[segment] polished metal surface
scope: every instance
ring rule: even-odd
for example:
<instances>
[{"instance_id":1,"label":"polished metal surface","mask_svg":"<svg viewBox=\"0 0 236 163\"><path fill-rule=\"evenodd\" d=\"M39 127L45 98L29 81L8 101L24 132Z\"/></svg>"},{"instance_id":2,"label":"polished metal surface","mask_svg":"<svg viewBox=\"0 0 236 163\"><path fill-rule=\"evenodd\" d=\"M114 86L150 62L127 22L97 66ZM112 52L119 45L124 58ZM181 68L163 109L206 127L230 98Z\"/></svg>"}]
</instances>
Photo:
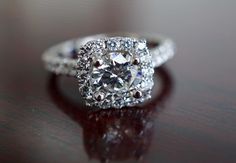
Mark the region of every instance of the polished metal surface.
<instances>
[{"instance_id":1,"label":"polished metal surface","mask_svg":"<svg viewBox=\"0 0 236 163\"><path fill-rule=\"evenodd\" d=\"M88 36L84 38L80 38L66 41L52 47L44 53L42 58L45 63L45 66L48 70L53 72L57 74L61 74L73 76L79 75L77 72L78 67L77 64L77 56L73 57L72 55L76 55L74 51L79 51L80 48L88 42L94 40L120 36L134 38L143 39L147 40L147 44L150 44L155 45L150 48L150 53L152 56L152 60L154 67L159 67L174 56L176 48L173 41L171 39L161 36L157 34L147 34L145 35L126 33L127 34L117 33L115 34L101 34L90 36Z\"/></svg>"},{"instance_id":2,"label":"polished metal surface","mask_svg":"<svg viewBox=\"0 0 236 163\"><path fill-rule=\"evenodd\" d=\"M236 81L236 48L235 44L236 40L236 0L167 0L163 1L155 0L26 0L1 0L0 6L0 162L6 163L97 163L104 162L141 163L236 163L236 137L236 89L235 85ZM155 98L151 105L139 109L105 110L98 112L87 112L86 108L82 103L77 87L73 78L52 76L45 70L40 56L47 48L70 38L79 38L100 33L118 32L159 33L173 38L177 45L177 53L176 57L157 69L158 81L163 79L163 83L156 82L153 92Z\"/></svg>"}]
</instances>

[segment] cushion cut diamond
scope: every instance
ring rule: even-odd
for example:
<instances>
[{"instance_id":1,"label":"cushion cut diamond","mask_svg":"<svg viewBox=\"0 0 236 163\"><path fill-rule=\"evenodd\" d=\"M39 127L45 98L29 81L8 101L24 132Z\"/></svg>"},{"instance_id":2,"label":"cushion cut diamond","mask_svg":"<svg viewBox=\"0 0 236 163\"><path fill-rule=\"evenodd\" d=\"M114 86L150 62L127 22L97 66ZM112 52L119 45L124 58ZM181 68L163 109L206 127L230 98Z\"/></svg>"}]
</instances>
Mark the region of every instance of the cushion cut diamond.
<instances>
[{"instance_id":1,"label":"cushion cut diamond","mask_svg":"<svg viewBox=\"0 0 236 163\"><path fill-rule=\"evenodd\" d=\"M153 78L154 69L152 63L151 57L145 44L144 40L133 40L121 37L117 38L115 37L102 40L98 40L100 44L104 44L104 46L93 46L98 41L92 41L88 43L83 47L82 46L83 52L86 48L88 50L86 52L78 56L78 65L87 65L85 66L80 66L78 73L78 80L83 81L82 85L80 82L80 90L82 95L85 99L88 105L97 106L103 108L107 108L111 107L120 108L124 106L131 106L141 102L151 97L150 94L153 83L152 76ZM140 92L141 96L139 97L135 96L135 92ZM140 60L140 56L147 56L145 60ZM127 48L128 44L123 44L129 41L129 48ZM101 48L99 49L93 49L95 48ZM99 51L102 53L97 53Z\"/></svg>"}]
</instances>

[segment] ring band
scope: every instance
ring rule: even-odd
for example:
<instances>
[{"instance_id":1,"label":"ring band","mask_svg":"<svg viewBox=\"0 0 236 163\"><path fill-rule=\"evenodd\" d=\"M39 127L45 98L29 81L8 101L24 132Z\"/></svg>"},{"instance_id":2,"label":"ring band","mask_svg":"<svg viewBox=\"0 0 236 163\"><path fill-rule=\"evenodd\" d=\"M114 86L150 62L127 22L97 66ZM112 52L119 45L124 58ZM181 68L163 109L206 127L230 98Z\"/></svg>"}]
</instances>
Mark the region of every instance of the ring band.
<instances>
[{"instance_id":1,"label":"ring band","mask_svg":"<svg viewBox=\"0 0 236 163\"><path fill-rule=\"evenodd\" d=\"M174 56L175 48L173 41L167 38L154 35L149 35L141 36L133 34L113 35L115 34L101 34L67 41L54 46L45 52L42 58L45 64L46 69L54 73L78 77L79 89L88 106L93 106L106 109L107 108L120 108L126 106L133 106L143 102L151 97L151 90L153 86L153 82L152 77L154 73L154 68L158 67Z\"/></svg>"},{"instance_id":2,"label":"ring band","mask_svg":"<svg viewBox=\"0 0 236 163\"><path fill-rule=\"evenodd\" d=\"M100 34L98 35L90 36L82 38L76 39L71 40L63 42L47 50L43 55L43 60L45 64L47 70L57 74L60 74L74 76L78 73L76 72L77 66L77 51L78 49L89 41L104 38L112 37L117 36L114 34ZM146 35L140 36L133 34L128 33L130 34L122 34L127 37L142 38L146 39L148 43L152 44L152 48L150 50L151 55L152 53L152 58L154 66L154 67L158 67L174 56L175 50L175 46L172 40L168 38L158 35ZM121 35L120 33L119 36Z\"/></svg>"}]
</instances>

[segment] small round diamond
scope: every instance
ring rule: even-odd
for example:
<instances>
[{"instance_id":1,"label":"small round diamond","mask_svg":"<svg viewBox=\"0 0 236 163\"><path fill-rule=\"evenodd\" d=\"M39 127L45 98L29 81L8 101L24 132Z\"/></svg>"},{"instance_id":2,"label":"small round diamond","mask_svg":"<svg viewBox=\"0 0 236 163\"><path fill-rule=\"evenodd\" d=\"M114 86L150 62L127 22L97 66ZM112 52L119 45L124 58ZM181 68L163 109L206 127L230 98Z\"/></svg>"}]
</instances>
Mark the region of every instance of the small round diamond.
<instances>
[{"instance_id":1,"label":"small round diamond","mask_svg":"<svg viewBox=\"0 0 236 163\"><path fill-rule=\"evenodd\" d=\"M131 39L124 39L126 40L122 40L121 43L123 49L126 50L131 50L129 49L133 48L133 43Z\"/></svg>"},{"instance_id":2,"label":"small round diamond","mask_svg":"<svg viewBox=\"0 0 236 163\"><path fill-rule=\"evenodd\" d=\"M102 52L102 50L105 46L104 42L99 40L92 43L92 51L94 52L98 52L96 53Z\"/></svg>"},{"instance_id":3,"label":"small round diamond","mask_svg":"<svg viewBox=\"0 0 236 163\"><path fill-rule=\"evenodd\" d=\"M146 41L144 40L139 40L137 44L138 51L139 50L144 50L146 47Z\"/></svg>"}]
</instances>

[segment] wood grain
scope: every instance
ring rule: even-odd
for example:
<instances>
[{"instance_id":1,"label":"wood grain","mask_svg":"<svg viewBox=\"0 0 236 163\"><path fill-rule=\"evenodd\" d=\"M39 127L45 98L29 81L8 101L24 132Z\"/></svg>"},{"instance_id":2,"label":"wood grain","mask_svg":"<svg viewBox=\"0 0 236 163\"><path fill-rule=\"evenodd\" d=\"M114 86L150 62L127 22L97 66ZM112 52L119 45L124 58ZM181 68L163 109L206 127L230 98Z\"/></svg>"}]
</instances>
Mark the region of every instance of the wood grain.
<instances>
[{"instance_id":1,"label":"wood grain","mask_svg":"<svg viewBox=\"0 0 236 163\"><path fill-rule=\"evenodd\" d=\"M120 162L169 163L213 163L236 163L236 78L235 74L236 68L236 29L235 11L236 1L195 0L157 1L153 0L139 1L110 1L106 0L94 1L83 0L79 1L70 0L66 1L57 0L53 1L45 0L38 1L34 0L0 1L0 163L53 163ZM54 76L45 71L41 59L41 55L44 50L52 45L64 40L97 33L118 31L162 33L174 38L176 42L178 51L175 58L156 71L157 82L153 98L150 103L140 108L133 108L121 110L99 111L89 111L82 105L76 85L76 81L72 78Z\"/></svg>"}]
</instances>

